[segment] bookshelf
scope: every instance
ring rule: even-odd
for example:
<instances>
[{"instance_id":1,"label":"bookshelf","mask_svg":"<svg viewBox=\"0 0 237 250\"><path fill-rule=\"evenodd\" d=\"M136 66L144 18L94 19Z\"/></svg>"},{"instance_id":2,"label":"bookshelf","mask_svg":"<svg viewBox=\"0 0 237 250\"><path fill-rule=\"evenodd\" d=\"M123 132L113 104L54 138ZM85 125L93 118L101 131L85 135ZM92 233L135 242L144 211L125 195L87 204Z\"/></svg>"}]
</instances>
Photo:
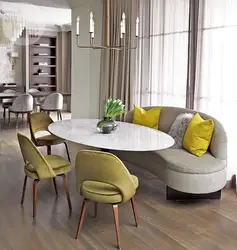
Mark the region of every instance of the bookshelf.
<instances>
[{"instance_id":1,"label":"bookshelf","mask_svg":"<svg viewBox=\"0 0 237 250\"><path fill-rule=\"evenodd\" d=\"M30 59L29 63L30 69L30 77L29 88L35 88L41 91L46 91L48 92L53 91L57 91L57 36L43 36L38 39L30 36L30 49L29 53Z\"/></svg>"}]
</instances>

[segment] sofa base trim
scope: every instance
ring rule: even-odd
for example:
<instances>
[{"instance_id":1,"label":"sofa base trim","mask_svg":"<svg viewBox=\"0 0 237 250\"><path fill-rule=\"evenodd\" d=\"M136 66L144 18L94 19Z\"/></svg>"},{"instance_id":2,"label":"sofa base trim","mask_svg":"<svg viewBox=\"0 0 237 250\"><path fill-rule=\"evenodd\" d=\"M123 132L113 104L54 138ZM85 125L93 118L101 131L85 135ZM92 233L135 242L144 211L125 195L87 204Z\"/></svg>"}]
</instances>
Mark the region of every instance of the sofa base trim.
<instances>
[{"instance_id":1,"label":"sofa base trim","mask_svg":"<svg viewBox=\"0 0 237 250\"><path fill-rule=\"evenodd\" d=\"M221 190L215 192L204 194L197 194L181 192L177 190L173 189L168 186L166 186L166 199L169 200L187 200L204 199L221 199Z\"/></svg>"}]
</instances>

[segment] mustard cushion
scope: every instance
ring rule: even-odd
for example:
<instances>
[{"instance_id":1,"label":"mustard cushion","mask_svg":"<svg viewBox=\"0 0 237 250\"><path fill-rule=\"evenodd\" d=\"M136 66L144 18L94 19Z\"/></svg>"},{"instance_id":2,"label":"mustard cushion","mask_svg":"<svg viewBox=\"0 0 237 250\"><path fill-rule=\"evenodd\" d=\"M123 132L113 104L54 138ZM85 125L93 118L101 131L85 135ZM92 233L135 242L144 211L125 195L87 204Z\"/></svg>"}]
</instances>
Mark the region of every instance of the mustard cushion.
<instances>
[{"instance_id":1,"label":"mustard cushion","mask_svg":"<svg viewBox=\"0 0 237 250\"><path fill-rule=\"evenodd\" d=\"M162 107L158 107L158 108L151 109L147 111L142 108L138 107L134 105L133 123L136 124L152 128L157 129L158 129L158 126L160 114Z\"/></svg>"},{"instance_id":2,"label":"mustard cushion","mask_svg":"<svg viewBox=\"0 0 237 250\"><path fill-rule=\"evenodd\" d=\"M200 157L201 156L205 154L209 146L212 136L214 129L214 124L213 120L209 119L207 120L203 120L198 113L193 117L193 118L189 124L184 137L183 142L183 148L195 155Z\"/></svg>"}]
</instances>

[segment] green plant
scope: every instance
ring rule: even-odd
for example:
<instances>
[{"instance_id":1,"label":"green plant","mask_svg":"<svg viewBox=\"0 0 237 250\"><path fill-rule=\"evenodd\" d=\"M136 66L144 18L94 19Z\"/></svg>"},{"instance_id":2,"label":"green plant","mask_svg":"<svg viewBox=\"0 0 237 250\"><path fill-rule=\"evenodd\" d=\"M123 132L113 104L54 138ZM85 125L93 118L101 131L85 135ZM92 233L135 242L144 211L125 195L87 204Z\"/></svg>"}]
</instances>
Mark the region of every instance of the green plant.
<instances>
[{"instance_id":1,"label":"green plant","mask_svg":"<svg viewBox=\"0 0 237 250\"><path fill-rule=\"evenodd\" d=\"M105 104L104 107L104 117L107 118L111 118L122 115L125 111L125 105L123 105L122 101L118 99L116 100L115 100L111 98L109 98Z\"/></svg>"}]
</instances>

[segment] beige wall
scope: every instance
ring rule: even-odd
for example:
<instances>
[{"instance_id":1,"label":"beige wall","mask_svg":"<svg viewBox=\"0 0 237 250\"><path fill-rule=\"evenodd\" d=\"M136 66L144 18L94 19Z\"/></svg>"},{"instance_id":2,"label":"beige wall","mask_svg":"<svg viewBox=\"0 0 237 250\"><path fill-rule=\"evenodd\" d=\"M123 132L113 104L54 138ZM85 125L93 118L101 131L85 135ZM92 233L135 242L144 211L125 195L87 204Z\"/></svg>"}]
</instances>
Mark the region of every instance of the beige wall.
<instances>
[{"instance_id":1,"label":"beige wall","mask_svg":"<svg viewBox=\"0 0 237 250\"><path fill-rule=\"evenodd\" d=\"M85 45L89 45L89 14L91 10L94 14L95 28L95 44L101 44L102 42L103 4L103 0L77 0L77 7L72 8L72 78L72 97L71 101L72 117L75 118L99 118L99 98L100 86L101 54L101 50L85 49L81 49L77 48L76 43L75 33L76 25L76 19L79 14L80 18L80 40L81 44Z\"/></svg>"}]
</instances>

